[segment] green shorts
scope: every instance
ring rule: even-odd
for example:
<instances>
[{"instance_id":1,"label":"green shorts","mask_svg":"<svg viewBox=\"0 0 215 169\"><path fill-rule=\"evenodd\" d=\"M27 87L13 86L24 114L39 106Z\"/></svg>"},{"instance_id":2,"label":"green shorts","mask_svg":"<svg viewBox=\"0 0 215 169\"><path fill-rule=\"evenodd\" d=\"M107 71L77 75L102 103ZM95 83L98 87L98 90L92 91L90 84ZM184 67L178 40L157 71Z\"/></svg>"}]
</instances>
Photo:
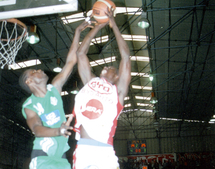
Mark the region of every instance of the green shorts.
<instances>
[{"instance_id":1,"label":"green shorts","mask_svg":"<svg viewBox=\"0 0 215 169\"><path fill-rule=\"evenodd\" d=\"M29 167L29 169L47 169L45 168L50 169L71 169L71 166L67 159L57 157L43 156L38 156L40 157L36 157L31 160Z\"/></svg>"}]
</instances>

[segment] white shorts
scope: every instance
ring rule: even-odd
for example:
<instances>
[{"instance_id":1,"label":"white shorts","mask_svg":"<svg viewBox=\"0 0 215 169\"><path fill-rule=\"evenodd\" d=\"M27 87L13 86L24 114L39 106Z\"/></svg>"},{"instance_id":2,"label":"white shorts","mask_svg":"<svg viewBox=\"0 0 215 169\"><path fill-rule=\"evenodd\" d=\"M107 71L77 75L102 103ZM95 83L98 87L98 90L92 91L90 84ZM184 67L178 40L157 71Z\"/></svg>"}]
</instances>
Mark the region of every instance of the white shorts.
<instances>
[{"instance_id":1,"label":"white shorts","mask_svg":"<svg viewBox=\"0 0 215 169\"><path fill-rule=\"evenodd\" d=\"M119 169L119 166L118 159L112 146L111 145L95 141L96 140L84 139L80 139L77 144L76 150L75 151L73 155L73 169Z\"/></svg>"}]
</instances>

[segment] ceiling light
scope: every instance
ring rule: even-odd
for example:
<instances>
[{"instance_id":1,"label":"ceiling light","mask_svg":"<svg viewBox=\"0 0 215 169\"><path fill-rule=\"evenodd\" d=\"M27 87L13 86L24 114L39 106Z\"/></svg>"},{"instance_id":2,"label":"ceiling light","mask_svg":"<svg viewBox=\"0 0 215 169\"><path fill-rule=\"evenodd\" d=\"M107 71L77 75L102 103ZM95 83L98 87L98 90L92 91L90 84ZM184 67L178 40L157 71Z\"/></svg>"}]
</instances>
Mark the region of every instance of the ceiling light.
<instances>
[{"instance_id":1,"label":"ceiling light","mask_svg":"<svg viewBox=\"0 0 215 169\"><path fill-rule=\"evenodd\" d=\"M156 97L152 97L150 101L150 103L155 104L158 102L157 98Z\"/></svg>"},{"instance_id":2,"label":"ceiling light","mask_svg":"<svg viewBox=\"0 0 215 169\"><path fill-rule=\"evenodd\" d=\"M77 86L75 89L70 92L70 93L75 94L77 94L79 92L79 88Z\"/></svg>"},{"instance_id":3,"label":"ceiling light","mask_svg":"<svg viewBox=\"0 0 215 169\"><path fill-rule=\"evenodd\" d=\"M40 39L37 33L36 34L36 30L37 26L35 25L31 25L30 27L30 31L29 31L27 39L26 39L28 43L33 44L35 44L39 42L40 40Z\"/></svg>"},{"instance_id":4,"label":"ceiling light","mask_svg":"<svg viewBox=\"0 0 215 169\"><path fill-rule=\"evenodd\" d=\"M108 35L104 35L106 36L102 36L97 38L92 39L90 45L93 45L101 43L107 42L109 39ZM79 42L79 44L80 46L82 42Z\"/></svg>"},{"instance_id":5,"label":"ceiling light","mask_svg":"<svg viewBox=\"0 0 215 169\"><path fill-rule=\"evenodd\" d=\"M66 91L62 91L61 93L61 97L62 96L68 95L68 92Z\"/></svg>"},{"instance_id":6,"label":"ceiling light","mask_svg":"<svg viewBox=\"0 0 215 169\"><path fill-rule=\"evenodd\" d=\"M152 87L148 86L142 86L132 85L132 88L135 89L139 89L148 90L152 90Z\"/></svg>"},{"instance_id":7,"label":"ceiling light","mask_svg":"<svg viewBox=\"0 0 215 169\"><path fill-rule=\"evenodd\" d=\"M125 104L124 107L131 107L131 106L130 102L129 104Z\"/></svg>"},{"instance_id":8,"label":"ceiling light","mask_svg":"<svg viewBox=\"0 0 215 169\"><path fill-rule=\"evenodd\" d=\"M154 92L151 92L151 98L150 103L155 104L158 102L157 98L155 96Z\"/></svg>"},{"instance_id":9,"label":"ceiling light","mask_svg":"<svg viewBox=\"0 0 215 169\"><path fill-rule=\"evenodd\" d=\"M77 85L77 81L76 80L75 89L70 92L70 93L75 94L77 94L79 91L79 89Z\"/></svg>"},{"instance_id":10,"label":"ceiling light","mask_svg":"<svg viewBox=\"0 0 215 169\"><path fill-rule=\"evenodd\" d=\"M53 70L53 71L58 73L62 71L62 68L60 67L55 67Z\"/></svg>"},{"instance_id":11,"label":"ceiling light","mask_svg":"<svg viewBox=\"0 0 215 169\"><path fill-rule=\"evenodd\" d=\"M135 96L135 99L144 100L150 100L150 97L137 96Z\"/></svg>"},{"instance_id":12,"label":"ceiling light","mask_svg":"<svg viewBox=\"0 0 215 169\"><path fill-rule=\"evenodd\" d=\"M153 74L149 74L149 77L150 81L153 81Z\"/></svg>"},{"instance_id":13,"label":"ceiling light","mask_svg":"<svg viewBox=\"0 0 215 169\"><path fill-rule=\"evenodd\" d=\"M10 68L14 70L28 67L37 65L41 64L41 61L38 59L34 59L32 60L25 61L23 62L19 62L8 66L10 67Z\"/></svg>"},{"instance_id":14,"label":"ceiling light","mask_svg":"<svg viewBox=\"0 0 215 169\"><path fill-rule=\"evenodd\" d=\"M62 71L62 68L60 66L61 61L60 58L57 58L57 67L54 68L53 71L58 73Z\"/></svg>"},{"instance_id":15,"label":"ceiling light","mask_svg":"<svg viewBox=\"0 0 215 169\"><path fill-rule=\"evenodd\" d=\"M107 42L109 39L108 35L104 35L106 36L102 36L97 38L92 39L90 45L92 45L102 43Z\"/></svg>"},{"instance_id":16,"label":"ceiling light","mask_svg":"<svg viewBox=\"0 0 215 169\"><path fill-rule=\"evenodd\" d=\"M137 12L139 8L131 7L116 7L116 13L119 14L126 13L124 14L131 15L140 15L141 12Z\"/></svg>"},{"instance_id":17,"label":"ceiling light","mask_svg":"<svg viewBox=\"0 0 215 169\"><path fill-rule=\"evenodd\" d=\"M130 56L130 60L133 61L138 61L149 62L149 57L143 56Z\"/></svg>"},{"instance_id":18,"label":"ceiling light","mask_svg":"<svg viewBox=\"0 0 215 169\"><path fill-rule=\"evenodd\" d=\"M111 56L113 57L104 58L106 59L101 59L90 62L91 67L100 65L108 63L115 62L116 60L116 56Z\"/></svg>"},{"instance_id":19,"label":"ceiling light","mask_svg":"<svg viewBox=\"0 0 215 169\"><path fill-rule=\"evenodd\" d=\"M145 29L149 27L150 25L149 20L147 18L147 12L145 11L143 11L141 15L141 17L139 21L138 22L138 26L143 29Z\"/></svg>"},{"instance_id":20,"label":"ceiling light","mask_svg":"<svg viewBox=\"0 0 215 169\"><path fill-rule=\"evenodd\" d=\"M79 13L67 16L62 17L61 19L65 25L66 24L67 24L80 21L80 20L84 20L84 13L82 12L80 13Z\"/></svg>"},{"instance_id":21,"label":"ceiling light","mask_svg":"<svg viewBox=\"0 0 215 169\"><path fill-rule=\"evenodd\" d=\"M153 106L151 104L141 103L137 103L137 107L138 106L151 107Z\"/></svg>"},{"instance_id":22,"label":"ceiling light","mask_svg":"<svg viewBox=\"0 0 215 169\"><path fill-rule=\"evenodd\" d=\"M131 76L137 76L144 77L148 77L150 76L146 73L141 73L135 72L131 72Z\"/></svg>"},{"instance_id":23,"label":"ceiling light","mask_svg":"<svg viewBox=\"0 0 215 169\"><path fill-rule=\"evenodd\" d=\"M136 35L122 34L123 39L126 41L140 41L143 42L141 41L147 42L148 40L148 36L142 35Z\"/></svg>"},{"instance_id":24,"label":"ceiling light","mask_svg":"<svg viewBox=\"0 0 215 169\"><path fill-rule=\"evenodd\" d=\"M151 112L152 114L152 110L148 109L139 109L139 111L146 112Z\"/></svg>"}]
</instances>

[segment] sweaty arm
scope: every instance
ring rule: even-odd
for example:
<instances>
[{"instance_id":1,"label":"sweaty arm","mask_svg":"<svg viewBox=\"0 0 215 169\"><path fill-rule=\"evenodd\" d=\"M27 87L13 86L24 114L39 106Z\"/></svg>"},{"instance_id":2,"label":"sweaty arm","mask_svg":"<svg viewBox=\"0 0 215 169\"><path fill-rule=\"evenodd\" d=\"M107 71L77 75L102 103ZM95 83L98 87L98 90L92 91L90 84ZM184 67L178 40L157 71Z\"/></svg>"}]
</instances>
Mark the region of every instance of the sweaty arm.
<instances>
[{"instance_id":1,"label":"sweaty arm","mask_svg":"<svg viewBox=\"0 0 215 169\"><path fill-rule=\"evenodd\" d=\"M77 57L76 54L79 44L80 35L81 31L85 29L87 27L89 27L89 23L85 21L83 23L76 28L74 38L71 46L68 53L67 57L66 62L61 72L53 79L52 84L56 87L60 94L62 87L65 83L70 75L73 69L73 68L77 61Z\"/></svg>"},{"instance_id":2,"label":"sweaty arm","mask_svg":"<svg viewBox=\"0 0 215 169\"><path fill-rule=\"evenodd\" d=\"M96 25L95 26L85 37L77 52L77 53L78 71L82 81L84 85L91 80L94 76L91 72L91 70L89 60L87 56L88 51L90 46L91 41L95 36L100 29L104 27L107 23L105 23Z\"/></svg>"},{"instance_id":3,"label":"sweaty arm","mask_svg":"<svg viewBox=\"0 0 215 169\"><path fill-rule=\"evenodd\" d=\"M74 128L70 126L71 120L72 122L72 118L71 115L67 121L68 122L62 123L61 127L57 128L51 128L43 126L41 120L37 114L37 113L29 109L26 108L24 109L26 114L27 118L26 120L28 125L31 130L35 135L37 137L49 137L62 136L66 137L72 134L68 131L73 129ZM65 132L62 132L63 131Z\"/></svg>"},{"instance_id":4,"label":"sweaty arm","mask_svg":"<svg viewBox=\"0 0 215 169\"><path fill-rule=\"evenodd\" d=\"M124 102L124 98L127 94L131 78L131 70L130 53L129 48L127 44L121 35L121 34L115 22L113 15L113 11L111 9L108 13L107 11L107 15L109 18L109 24L112 28L116 38L119 50L121 57L121 59L119 67L119 79L117 85L117 86L119 97L120 102L123 106Z\"/></svg>"}]
</instances>

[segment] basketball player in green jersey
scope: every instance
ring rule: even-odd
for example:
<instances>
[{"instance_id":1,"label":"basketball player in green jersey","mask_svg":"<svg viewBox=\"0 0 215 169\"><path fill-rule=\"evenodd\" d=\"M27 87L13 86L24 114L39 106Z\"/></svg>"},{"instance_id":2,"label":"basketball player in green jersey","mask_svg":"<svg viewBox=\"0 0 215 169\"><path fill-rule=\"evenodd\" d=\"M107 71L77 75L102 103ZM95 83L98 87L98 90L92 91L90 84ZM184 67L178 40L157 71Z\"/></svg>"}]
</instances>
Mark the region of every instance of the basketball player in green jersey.
<instances>
[{"instance_id":1,"label":"basketball player in green jersey","mask_svg":"<svg viewBox=\"0 0 215 169\"><path fill-rule=\"evenodd\" d=\"M73 67L77 61L76 52L78 48L80 36L81 31L87 27L90 27L89 23L85 21L80 25L76 29L74 37L73 42L70 48L65 65L62 70L52 81L52 83L47 85L48 77L42 70L37 70L29 69L24 72L20 77L19 82L21 87L25 90L31 94L31 95L24 103L22 107L22 113L25 118L30 129L35 134L35 138L31 155L30 169L61 169L59 168L67 169L71 169L71 165L66 158L65 152L69 149L68 143L68 137L72 133L68 130L71 130L70 123L73 117L71 115L66 122L62 99L60 94L63 86L67 80L72 71Z\"/></svg>"}]
</instances>

